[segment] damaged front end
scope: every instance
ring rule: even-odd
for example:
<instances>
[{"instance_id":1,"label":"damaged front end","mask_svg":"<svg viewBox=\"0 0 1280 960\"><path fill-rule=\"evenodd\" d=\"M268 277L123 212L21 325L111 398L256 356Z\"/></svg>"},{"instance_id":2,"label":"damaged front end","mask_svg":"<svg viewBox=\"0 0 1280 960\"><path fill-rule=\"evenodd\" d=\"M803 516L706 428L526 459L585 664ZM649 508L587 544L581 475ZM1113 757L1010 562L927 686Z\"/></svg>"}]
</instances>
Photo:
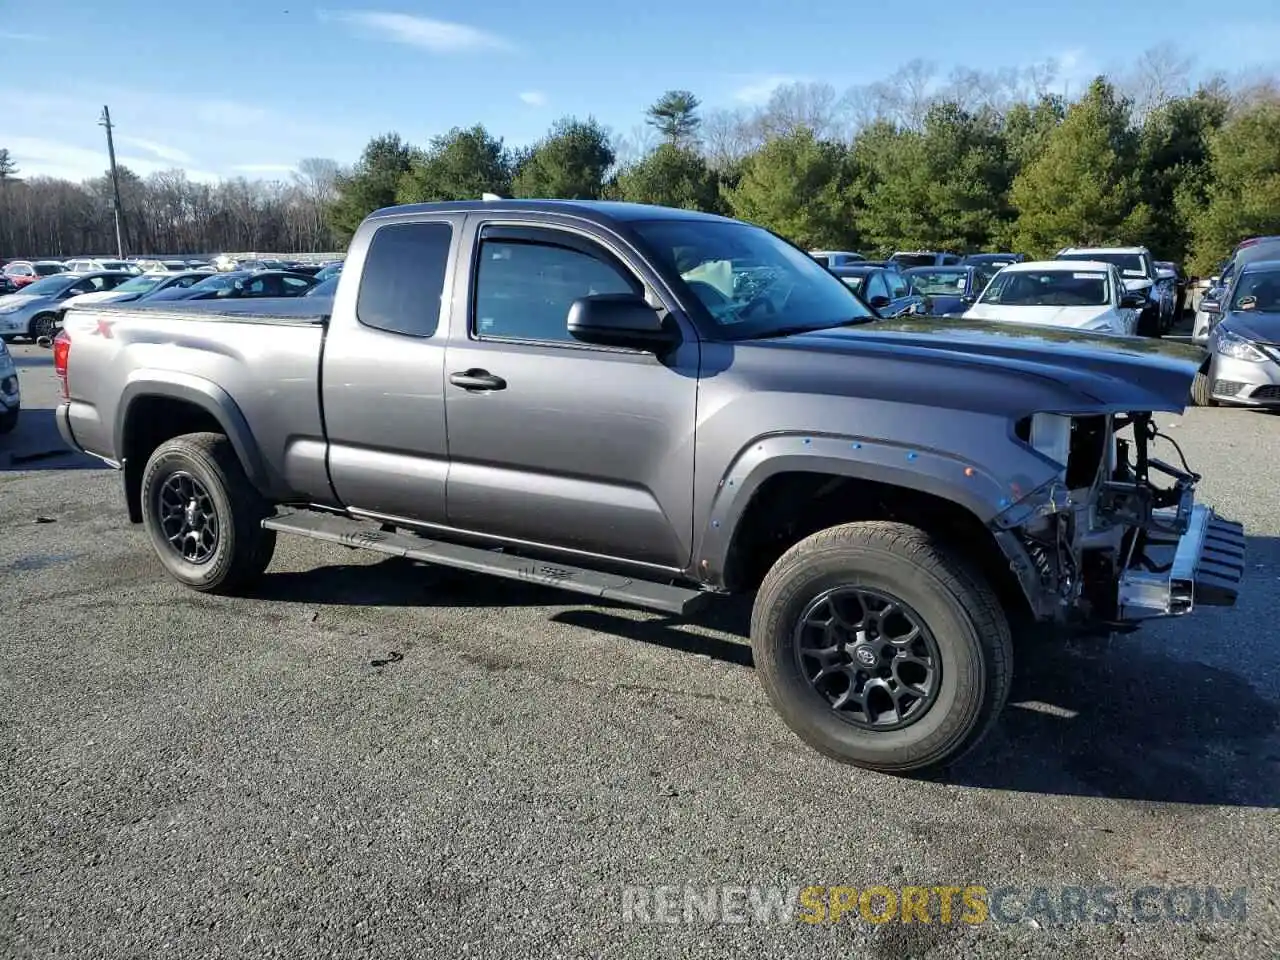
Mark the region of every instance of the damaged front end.
<instances>
[{"instance_id":1,"label":"damaged front end","mask_svg":"<svg viewBox=\"0 0 1280 960\"><path fill-rule=\"evenodd\" d=\"M992 527L1038 618L1070 624L1122 627L1142 620L1188 614L1198 605L1229 606L1236 601L1244 570L1245 541L1241 524L1217 516L1211 508L1195 502L1195 486L1200 477L1189 469L1175 442L1159 431L1150 413L1075 416L1040 414L1018 421L1015 431L1019 439L1062 466L1057 475L997 516ZM1182 470L1151 456L1152 442L1162 437L1179 453Z\"/></svg>"}]
</instances>

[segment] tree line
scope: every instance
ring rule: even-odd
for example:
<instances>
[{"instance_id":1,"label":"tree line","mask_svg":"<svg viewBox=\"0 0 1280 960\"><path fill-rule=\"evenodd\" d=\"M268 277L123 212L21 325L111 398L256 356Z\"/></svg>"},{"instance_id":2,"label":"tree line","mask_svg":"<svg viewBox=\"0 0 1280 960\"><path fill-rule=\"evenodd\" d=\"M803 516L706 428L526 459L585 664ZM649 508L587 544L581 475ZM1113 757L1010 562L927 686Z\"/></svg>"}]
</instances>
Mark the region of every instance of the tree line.
<instances>
[{"instance_id":1,"label":"tree line","mask_svg":"<svg viewBox=\"0 0 1280 960\"><path fill-rule=\"evenodd\" d=\"M759 223L803 245L884 254L894 249L1011 250L1041 257L1070 244L1146 244L1161 258L1188 262L1194 271L1209 271L1241 237L1280 232L1280 87L1272 78L1230 82L1220 76L1191 88L1188 64L1165 47L1140 57L1133 77L1098 77L1074 99L1053 91L1053 64L993 73L959 70L942 79L926 61L912 61L887 80L839 94L826 83L785 83L756 109L706 110L695 93L676 89L661 95L630 135L617 135L592 118L560 118L536 144L514 148L482 125L451 129L418 146L389 131L372 138L349 170L325 160L305 160L290 182L230 180L216 185L189 182L179 170L121 180L132 249L171 252L229 249L311 250L340 248L369 211L395 203L479 198L485 191L505 196L616 199L720 212ZM0 167L0 250L57 253L114 248L108 178L77 184L40 177L20 182Z\"/></svg>"}]
</instances>

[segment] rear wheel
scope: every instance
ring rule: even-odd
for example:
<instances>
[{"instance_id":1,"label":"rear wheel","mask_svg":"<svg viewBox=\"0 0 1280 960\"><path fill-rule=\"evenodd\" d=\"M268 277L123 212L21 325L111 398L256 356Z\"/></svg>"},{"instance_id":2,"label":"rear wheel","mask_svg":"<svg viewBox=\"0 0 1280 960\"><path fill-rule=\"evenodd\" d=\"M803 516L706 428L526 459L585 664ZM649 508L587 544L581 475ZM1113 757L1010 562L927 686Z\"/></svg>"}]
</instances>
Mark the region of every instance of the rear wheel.
<instances>
[{"instance_id":1,"label":"rear wheel","mask_svg":"<svg viewBox=\"0 0 1280 960\"><path fill-rule=\"evenodd\" d=\"M141 492L144 524L162 564L174 578L195 590L228 594L252 582L268 567L274 551L276 532L262 529L261 522L271 509L247 478L229 440L221 434L197 433L177 437L156 448L144 470Z\"/></svg>"},{"instance_id":2,"label":"rear wheel","mask_svg":"<svg viewBox=\"0 0 1280 960\"><path fill-rule=\"evenodd\" d=\"M28 333L30 338L33 342L42 337L53 337L57 331L57 317L51 313L43 313L35 316L29 324Z\"/></svg>"},{"instance_id":3,"label":"rear wheel","mask_svg":"<svg viewBox=\"0 0 1280 960\"><path fill-rule=\"evenodd\" d=\"M1011 677L1012 654L1009 624L990 586L960 557L917 528L885 521L844 524L816 533L792 547L767 574L755 600L750 637L758 674L773 706L799 738L821 753L847 763L890 773L920 772L953 763L980 742L1004 705Z\"/></svg>"},{"instance_id":4,"label":"rear wheel","mask_svg":"<svg viewBox=\"0 0 1280 960\"><path fill-rule=\"evenodd\" d=\"M1137 335L1154 338L1160 338L1163 333L1162 312L1158 306L1152 306L1143 309L1139 315L1137 325Z\"/></svg>"}]
</instances>

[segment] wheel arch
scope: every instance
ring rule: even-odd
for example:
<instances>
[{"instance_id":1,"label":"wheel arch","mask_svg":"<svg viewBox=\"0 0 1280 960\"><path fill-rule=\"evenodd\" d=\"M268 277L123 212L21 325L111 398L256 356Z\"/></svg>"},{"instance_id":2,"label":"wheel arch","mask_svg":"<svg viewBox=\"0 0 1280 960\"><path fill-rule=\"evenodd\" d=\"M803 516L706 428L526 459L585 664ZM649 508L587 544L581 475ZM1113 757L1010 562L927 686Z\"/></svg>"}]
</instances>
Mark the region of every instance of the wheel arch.
<instances>
[{"instance_id":1,"label":"wheel arch","mask_svg":"<svg viewBox=\"0 0 1280 960\"><path fill-rule=\"evenodd\" d=\"M203 378L174 371L136 371L126 384L119 402L120 413L115 424L114 446L124 470L126 500L130 521L140 523L142 519L140 498L142 474L148 458L159 445L177 436L198 432L216 432L227 436L248 478L260 490L266 489L267 480L264 462L247 420L235 401L223 388Z\"/></svg>"},{"instance_id":2,"label":"wheel arch","mask_svg":"<svg viewBox=\"0 0 1280 960\"><path fill-rule=\"evenodd\" d=\"M889 442L798 435L757 440L721 481L698 555L698 575L703 580L732 591L753 589L772 562L793 544L820 529L855 520L896 519L971 546L976 561L1008 608L1030 608L1030 599L1011 569L1006 547L990 529L990 520L1011 501L1010 491L997 478L978 465L941 451L916 449Z\"/></svg>"}]
</instances>

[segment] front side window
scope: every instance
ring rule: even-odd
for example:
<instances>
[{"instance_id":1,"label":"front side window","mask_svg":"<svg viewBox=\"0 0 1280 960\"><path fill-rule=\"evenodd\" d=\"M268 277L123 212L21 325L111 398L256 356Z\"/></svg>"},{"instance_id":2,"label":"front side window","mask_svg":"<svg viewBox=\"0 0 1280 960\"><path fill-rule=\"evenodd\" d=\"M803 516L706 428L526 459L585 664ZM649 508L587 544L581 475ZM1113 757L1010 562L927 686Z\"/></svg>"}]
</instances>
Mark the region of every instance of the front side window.
<instances>
[{"instance_id":1,"label":"front side window","mask_svg":"<svg viewBox=\"0 0 1280 960\"><path fill-rule=\"evenodd\" d=\"M996 276L979 299L980 303L1013 306L1102 306L1111 304L1110 281L1107 274L1098 270L1082 271L1060 270L1028 270L1022 271L1004 270Z\"/></svg>"},{"instance_id":2,"label":"front side window","mask_svg":"<svg viewBox=\"0 0 1280 960\"><path fill-rule=\"evenodd\" d=\"M879 299L889 299L889 292L883 271L877 271L872 273L865 286L865 294L869 302Z\"/></svg>"},{"instance_id":3,"label":"front side window","mask_svg":"<svg viewBox=\"0 0 1280 960\"><path fill-rule=\"evenodd\" d=\"M579 250L544 242L522 240L486 239L481 242L476 273L474 301L474 332L480 337L559 342L576 342L568 332L567 319L572 302L583 297L608 294L644 294L641 284L612 263Z\"/></svg>"},{"instance_id":4,"label":"front side window","mask_svg":"<svg viewBox=\"0 0 1280 960\"><path fill-rule=\"evenodd\" d=\"M360 278L356 309L358 321L366 326L407 336L431 337L438 326L453 227L441 222L388 223L376 230L370 243Z\"/></svg>"},{"instance_id":5,"label":"front side window","mask_svg":"<svg viewBox=\"0 0 1280 960\"><path fill-rule=\"evenodd\" d=\"M889 272L886 276L889 287L889 296L891 300L894 300L909 296L911 291L910 285L904 275L896 272Z\"/></svg>"}]
</instances>

